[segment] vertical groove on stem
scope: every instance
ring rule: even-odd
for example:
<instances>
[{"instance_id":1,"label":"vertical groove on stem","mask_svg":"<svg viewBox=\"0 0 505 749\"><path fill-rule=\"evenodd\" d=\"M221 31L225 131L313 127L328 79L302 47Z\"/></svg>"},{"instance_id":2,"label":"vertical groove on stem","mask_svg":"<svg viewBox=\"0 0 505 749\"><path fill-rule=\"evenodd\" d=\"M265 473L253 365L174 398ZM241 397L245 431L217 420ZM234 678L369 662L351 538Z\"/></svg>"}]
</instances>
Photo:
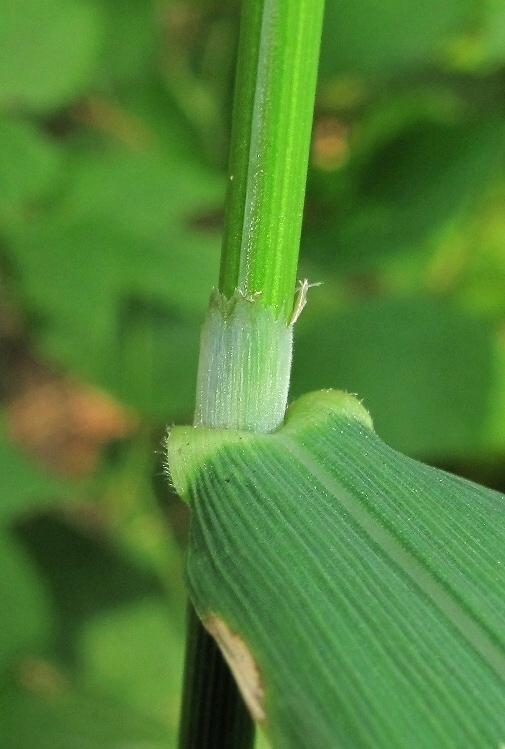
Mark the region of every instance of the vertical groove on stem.
<instances>
[{"instance_id":1,"label":"vertical groove on stem","mask_svg":"<svg viewBox=\"0 0 505 749\"><path fill-rule=\"evenodd\" d=\"M243 7L234 107L232 137L219 289L229 299L237 288L247 297L258 295L259 304L273 309L276 317L290 318L296 274L319 52L324 0L244 0Z\"/></svg>"}]
</instances>

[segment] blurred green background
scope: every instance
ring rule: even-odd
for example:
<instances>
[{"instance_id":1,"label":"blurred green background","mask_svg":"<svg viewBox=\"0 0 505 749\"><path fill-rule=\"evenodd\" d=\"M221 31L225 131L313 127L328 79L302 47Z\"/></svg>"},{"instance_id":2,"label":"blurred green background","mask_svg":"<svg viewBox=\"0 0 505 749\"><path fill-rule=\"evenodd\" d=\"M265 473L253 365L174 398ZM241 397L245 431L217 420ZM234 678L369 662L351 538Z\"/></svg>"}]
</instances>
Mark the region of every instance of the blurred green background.
<instances>
[{"instance_id":1,"label":"blurred green background","mask_svg":"<svg viewBox=\"0 0 505 749\"><path fill-rule=\"evenodd\" d=\"M2 0L0 7L0 394L2 399L0 449L0 747L7 749L158 749L175 746L182 663L185 596L181 569L188 515L163 476L162 442L167 424L191 421L200 325L217 273L239 12L237 0ZM378 434L398 449L502 489L505 483L505 5L499 0L328 0L309 170L300 277L324 284L310 292L308 305L297 326L292 394L331 385L357 393L373 416Z\"/></svg>"}]
</instances>

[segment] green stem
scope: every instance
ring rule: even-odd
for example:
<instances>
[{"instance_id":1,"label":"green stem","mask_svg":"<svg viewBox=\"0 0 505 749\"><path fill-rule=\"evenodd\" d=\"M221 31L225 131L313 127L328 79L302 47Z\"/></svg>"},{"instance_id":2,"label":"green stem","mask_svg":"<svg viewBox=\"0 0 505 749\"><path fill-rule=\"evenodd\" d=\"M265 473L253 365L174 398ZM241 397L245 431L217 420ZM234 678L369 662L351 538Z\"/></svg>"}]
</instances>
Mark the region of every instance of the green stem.
<instances>
[{"instance_id":1,"label":"green stem","mask_svg":"<svg viewBox=\"0 0 505 749\"><path fill-rule=\"evenodd\" d=\"M227 201L219 289L229 299L238 288L248 298L258 293L261 305L273 308L276 317L290 318L296 274L320 41L324 0L244 0L239 49Z\"/></svg>"},{"instance_id":2,"label":"green stem","mask_svg":"<svg viewBox=\"0 0 505 749\"><path fill-rule=\"evenodd\" d=\"M282 421L287 400L291 364L293 296L296 276L324 0L243 0L227 199L219 289L213 294L202 334L194 425L207 428L221 427L264 432L274 431ZM187 651L179 749L252 748L254 733L253 726L221 655L197 619L192 615Z\"/></svg>"}]
</instances>

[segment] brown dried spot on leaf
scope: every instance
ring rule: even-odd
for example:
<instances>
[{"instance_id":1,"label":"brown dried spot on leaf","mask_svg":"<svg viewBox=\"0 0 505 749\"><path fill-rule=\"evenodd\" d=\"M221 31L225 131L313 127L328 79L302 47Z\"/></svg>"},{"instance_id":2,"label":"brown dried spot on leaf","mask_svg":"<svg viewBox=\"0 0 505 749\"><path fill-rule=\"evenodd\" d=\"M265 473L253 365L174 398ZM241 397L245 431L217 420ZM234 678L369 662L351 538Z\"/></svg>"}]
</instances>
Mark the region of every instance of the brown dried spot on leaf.
<instances>
[{"instance_id":1,"label":"brown dried spot on leaf","mask_svg":"<svg viewBox=\"0 0 505 749\"><path fill-rule=\"evenodd\" d=\"M260 675L254 659L249 649L241 637L232 631L224 620L212 614L202 621L207 630L215 639L236 681L245 703L255 721L260 722L264 721L266 717L263 707L264 690L261 684Z\"/></svg>"}]
</instances>

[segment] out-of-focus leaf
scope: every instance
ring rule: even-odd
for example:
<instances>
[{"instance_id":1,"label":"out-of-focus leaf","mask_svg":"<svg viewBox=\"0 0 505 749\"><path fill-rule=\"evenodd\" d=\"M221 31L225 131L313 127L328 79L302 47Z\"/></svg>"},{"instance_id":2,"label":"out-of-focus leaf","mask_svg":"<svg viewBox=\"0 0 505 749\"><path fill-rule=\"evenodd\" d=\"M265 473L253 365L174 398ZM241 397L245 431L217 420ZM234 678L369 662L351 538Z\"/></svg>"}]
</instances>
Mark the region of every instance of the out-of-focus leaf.
<instances>
[{"instance_id":1,"label":"out-of-focus leaf","mask_svg":"<svg viewBox=\"0 0 505 749\"><path fill-rule=\"evenodd\" d=\"M42 469L37 468L32 461L13 446L4 438L0 438L0 522L11 520L20 513L47 505L52 505L59 501L68 494L70 488L69 483L50 475Z\"/></svg>"},{"instance_id":2,"label":"out-of-focus leaf","mask_svg":"<svg viewBox=\"0 0 505 749\"><path fill-rule=\"evenodd\" d=\"M124 0L120 3L110 0L98 0L99 6L103 13L105 29L104 38L100 58L100 74L107 80L113 79L122 87L145 75L147 69L153 65L156 48L155 44L156 16L156 4L151 0Z\"/></svg>"},{"instance_id":3,"label":"out-of-focus leaf","mask_svg":"<svg viewBox=\"0 0 505 749\"><path fill-rule=\"evenodd\" d=\"M81 92L90 82L98 51L101 29L100 17L92 4L75 0L24 0L20 3L16 0L2 0L0 9L0 107L26 107L44 111L61 105Z\"/></svg>"},{"instance_id":4,"label":"out-of-focus leaf","mask_svg":"<svg viewBox=\"0 0 505 749\"><path fill-rule=\"evenodd\" d=\"M11 224L7 233L25 299L41 316L40 345L53 357L105 386L142 411L170 418L187 414L193 404L194 382L190 373L196 373L199 327L208 292L217 276L219 235L198 226L198 212L216 208L222 198L222 179L185 159L170 159L162 154L140 155L123 152L107 157L83 157L57 217L26 224Z\"/></svg>"},{"instance_id":5,"label":"out-of-focus leaf","mask_svg":"<svg viewBox=\"0 0 505 749\"><path fill-rule=\"evenodd\" d=\"M420 248L424 242L447 222L453 222L463 214L470 215L484 192L501 173L501 166L505 159L505 128L500 120L461 126L438 123L418 123L395 133L391 139L377 141L365 157L350 163L347 186L351 193L343 194L340 178L337 184L334 205L328 200L323 221L311 231L308 225L304 238L305 244L321 256L325 254L335 267L370 269L395 254Z\"/></svg>"},{"instance_id":6,"label":"out-of-focus leaf","mask_svg":"<svg viewBox=\"0 0 505 749\"><path fill-rule=\"evenodd\" d=\"M479 20L468 27L462 29L462 33L457 36L450 45L448 51L448 59L453 68L459 71L489 71L497 68L504 61L505 23L505 13L503 4L498 0L487 0L486 4L481 2L481 11Z\"/></svg>"},{"instance_id":7,"label":"out-of-focus leaf","mask_svg":"<svg viewBox=\"0 0 505 749\"><path fill-rule=\"evenodd\" d=\"M184 142L180 154L176 142L169 151L161 144L154 144L145 151L136 153L123 148L110 148L107 153L81 152L74 161L72 179L61 207L64 216L69 220L92 218L113 226L119 226L136 238L164 238L169 245L177 247L182 239L193 238L193 243L202 246L200 262L207 262L205 250L209 245L208 237L203 231L197 242L199 233L195 231L198 212L221 207L224 199L224 181L220 175L187 156ZM142 273L152 279L158 274L147 266ZM195 295L197 290L187 288L185 293ZM210 243L215 248L215 236ZM177 251L184 253L184 247ZM179 285L174 283L177 291Z\"/></svg>"},{"instance_id":8,"label":"out-of-focus leaf","mask_svg":"<svg viewBox=\"0 0 505 749\"><path fill-rule=\"evenodd\" d=\"M505 9L500 0L490 0L486 5L487 11L485 20L483 24L484 30L482 34L483 42L483 58L482 62L486 65L495 65L499 63L503 63L505 56Z\"/></svg>"},{"instance_id":9,"label":"out-of-focus leaf","mask_svg":"<svg viewBox=\"0 0 505 749\"><path fill-rule=\"evenodd\" d=\"M255 745L255 749L271 749L271 746L263 732L261 730L257 730L256 735Z\"/></svg>"},{"instance_id":10,"label":"out-of-focus leaf","mask_svg":"<svg viewBox=\"0 0 505 749\"><path fill-rule=\"evenodd\" d=\"M368 415L356 400L343 392L325 391L304 396L290 407L284 425L271 435L175 426L168 441L169 466L178 493L189 501L192 514L187 565L189 592L202 619L221 645L256 719L263 723L276 749L345 746L349 749L455 748L497 749L505 734L505 496L419 463L391 450L374 432Z\"/></svg>"},{"instance_id":11,"label":"out-of-focus leaf","mask_svg":"<svg viewBox=\"0 0 505 749\"><path fill-rule=\"evenodd\" d=\"M66 227L53 224L25 229L11 242L21 274L22 289L26 300L40 314L41 322L37 342L41 349L53 359L77 370L82 375L101 385L143 412L168 418L189 413L194 395L200 320L196 312L190 311L191 304L205 306L204 297L193 296L192 283L197 287L203 284L206 261L215 264L216 254L212 257L198 246L182 247L176 240L174 245L142 239L92 222ZM207 279L216 278L217 268Z\"/></svg>"},{"instance_id":12,"label":"out-of-focus leaf","mask_svg":"<svg viewBox=\"0 0 505 749\"><path fill-rule=\"evenodd\" d=\"M80 641L79 654L83 678L90 688L102 688L122 701L131 705L133 709L170 726L175 733L177 729L178 707L182 675L182 666L184 645L182 634L174 625L169 609L157 600L145 600L127 608L121 607L108 614L95 617L84 627Z\"/></svg>"},{"instance_id":13,"label":"out-of-focus leaf","mask_svg":"<svg viewBox=\"0 0 505 749\"><path fill-rule=\"evenodd\" d=\"M10 119L6 117L0 117L0 218L8 215L22 207L26 207L27 203L42 196L54 183L61 171L61 155L57 147L30 125L18 119Z\"/></svg>"},{"instance_id":14,"label":"out-of-focus leaf","mask_svg":"<svg viewBox=\"0 0 505 749\"><path fill-rule=\"evenodd\" d=\"M67 521L57 513L46 513L29 517L16 525L16 537L43 577L53 600L53 609L56 621L54 646L59 656L65 658L71 663L75 662L78 649L77 642L83 627L93 617L113 610L119 606L151 596L163 598L165 591L157 573L147 566L141 567L105 536Z\"/></svg>"},{"instance_id":15,"label":"out-of-focus leaf","mask_svg":"<svg viewBox=\"0 0 505 749\"><path fill-rule=\"evenodd\" d=\"M107 381L121 399L133 405L147 415L176 419L187 416L193 408L196 385L196 369L198 358L200 320L197 315L185 314L175 305L136 296L124 299L120 308L115 359L111 365L110 376Z\"/></svg>"},{"instance_id":16,"label":"out-of-focus leaf","mask_svg":"<svg viewBox=\"0 0 505 749\"><path fill-rule=\"evenodd\" d=\"M8 683L1 683L2 699L0 707L0 740L3 746L13 749L72 749L172 749L175 745L175 738L166 727L135 711L103 692L84 692L64 684L49 688L47 694L27 691Z\"/></svg>"},{"instance_id":17,"label":"out-of-focus leaf","mask_svg":"<svg viewBox=\"0 0 505 749\"><path fill-rule=\"evenodd\" d=\"M1 602L0 663L0 675L18 659L24 655L46 645L49 637L52 622L51 617L50 602L40 578L23 549L19 547L5 528L0 528L0 580Z\"/></svg>"},{"instance_id":18,"label":"out-of-focus leaf","mask_svg":"<svg viewBox=\"0 0 505 749\"><path fill-rule=\"evenodd\" d=\"M472 17L476 5L470 0L446 0L442 2L430 0L414 5L408 0L397 0L387 3L378 3L373 0L364 0L358 4L348 0L330 0L326 5L320 68L320 75L324 77L338 73L361 72L369 74L387 73L399 68L410 68L416 65L426 66L441 57L445 45Z\"/></svg>"},{"instance_id":19,"label":"out-of-focus leaf","mask_svg":"<svg viewBox=\"0 0 505 749\"><path fill-rule=\"evenodd\" d=\"M490 407L488 411L485 425L483 432L486 436L486 440L489 444L489 452L503 453L505 442L505 337L502 326L497 331L495 346L493 365L493 375L490 396Z\"/></svg>"},{"instance_id":20,"label":"out-of-focus leaf","mask_svg":"<svg viewBox=\"0 0 505 749\"><path fill-rule=\"evenodd\" d=\"M202 167L208 171L207 179L216 180L216 175L202 161L202 145L195 136L194 128L172 98L161 75L155 72L151 72L138 81L130 85L121 93L120 100L125 110L144 126L147 139L151 146L155 145L166 154L172 167L182 167L185 163L190 173L195 173L195 195L201 197ZM217 205L223 204L224 187L219 187L222 193Z\"/></svg>"},{"instance_id":21,"label":"out-of-focus leaf","mask_svg":"<svg viewBox=\"0 0 505 749\"><path fill-rule=\"evenodd\" d=\"M495 385L494 360L495 331L490 321L457 309L454 305L428 297L363 300L339 311L319 315L309 307L300 321L296 336L292 391L295 396L315 387L334 386L359 394L374 417L377 428L392 445L413 454L439 458L472 453L489 445L486 425L492 408L491 391Z\"/></svg>"},{"instance_id":22,"label":"out-of-focus leaf","mask_svg":"<svg viewBox=\"0 0 505 749\"><path fill-rule=\"evenodd\" d=\"M451 240L438 249L435 262L431 265L430 280L434 285L443 288L448 286L454 289L463 305L494 317L499 320L505 313L505 214L503 208L505 197L505 182L502 181L481 203L479 211L474 215L469 225L463 226L456 232Z\"/></svg>"}]
</instances>

